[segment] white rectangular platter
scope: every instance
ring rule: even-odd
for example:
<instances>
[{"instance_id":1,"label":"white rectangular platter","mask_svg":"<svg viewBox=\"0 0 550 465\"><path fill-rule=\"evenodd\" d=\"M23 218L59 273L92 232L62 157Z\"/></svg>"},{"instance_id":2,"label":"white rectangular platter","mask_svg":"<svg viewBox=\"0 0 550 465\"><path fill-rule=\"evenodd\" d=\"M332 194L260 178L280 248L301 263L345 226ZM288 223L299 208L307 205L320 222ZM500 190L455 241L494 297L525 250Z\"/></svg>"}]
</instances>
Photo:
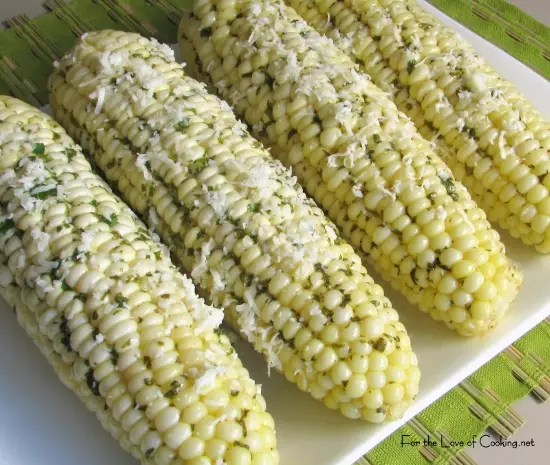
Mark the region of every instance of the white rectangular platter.
<instances>
[{"instance_id":1,"label":"white rectangular platter","mask_svg":"<svg viewBox=\"0 0 550 465\"><path fill-rule=\"evenodd\" d=\"M512 309L497 328L485 338L467 339L459 337L417 310L385 285L387 293L408 329L422 369L421 390L414 405L400 421L376 426L343 418L299 391L278 374L273 374L268 379L265 362L244 343L237 348L245 364L257 381L262 384L269 409L276 421L282 465L349 465L461 381L550 314L550 256L541 256L503 234L510 256L522 265L525 283ZM17 323L15 317L4 302L0 300L0 465L104 465L137 465L136 460L124 452L69 390L63 386L47 363ZM550 118L550 83L499 49L421 1L424 6L466 37L505 77L511 80Z\"/></svg>"}]
</instances>

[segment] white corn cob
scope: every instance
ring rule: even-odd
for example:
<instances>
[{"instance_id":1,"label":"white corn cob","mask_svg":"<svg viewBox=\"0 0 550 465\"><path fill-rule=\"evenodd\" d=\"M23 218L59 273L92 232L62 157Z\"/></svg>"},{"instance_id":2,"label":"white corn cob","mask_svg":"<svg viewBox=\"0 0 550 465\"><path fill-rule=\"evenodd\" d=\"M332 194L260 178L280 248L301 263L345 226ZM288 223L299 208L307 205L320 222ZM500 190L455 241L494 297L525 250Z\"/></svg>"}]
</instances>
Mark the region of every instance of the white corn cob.
<instances>
[{"instance_id":1,"label":"white corn cob","mask_svg":"<svg viewBox=\"0 0 550 465\"><path fill-rule=\"evenodd\" d=\"M434 142L434 148L443 154L455 177L467 187L474 199L485 211L489 219L541 252L550 253L550 122L509 82L502 79L492 67L478 55L471 45L412 0L284 0L298 11L313 27L329 36L372 77L374 83L391 94L398 108L410 116L423 136Z\"/></svg>"},{"instance_id":2,"label":"white corn cob","mask_svg":"<svg viewBox=\"0 0 550 465\"><path fill-rule=\"evenodd\" d=\"M447 167L386 95L355 70L354 65L329 39L322 37L280 1L242 0L199 0L194 3L193 14L185 14L180 27L181 54L194 62L195 53L201 62L194 71L207 73L221 95L229 100L258 136L267 138L278 157L294 168L302 184L342 230L345 236L367 256L376 269L412 302L464 335L479 335L493 327L514 300L521 282L517 269L506 257L497 232L493 230L462 184L454 180Z\"/></svg>"},{"instance_id":3,"label":"white corn cob","mask_svg":"<svg viewBox=\"0 0 550 465\"><path fill-rule=\"evenodd\" d=\"M0 96L0 294L14 307L19 321L53 366L63 382L72 389L123 447L143 463L191 465L218 464L278 464L273 420L265 410L265 402L258 388L243 367L226 336L215 331L223 316L222 311L208 306L195 293L193 283L176 270L162 246L155 242L143 224L91 169L79 148L53 119L27 104L10 97Z\"/></svg>"},{"instance_id":4,"label":"white corn cob","mask_svg":"<svg viewBox=\"0 0 550 465\"><path fill-rule=\"evenodd\" d=\"M278 369L302 389L348 417L380 421L401 416L418 390L419 373L408 335L382 289L374 283L352 248L338 237L334 226L302 191L288 171L247 134L245 125L237 121L227 104L206 92L203 85L184 75L182 67L175 62L170 49L135 34L107 31L89 34L63 60L51 79L52 105L55 115L94 157L97 164L135 210L148 219L211 301L224 306L226 320Z\"/></svg>"}]
</instances>

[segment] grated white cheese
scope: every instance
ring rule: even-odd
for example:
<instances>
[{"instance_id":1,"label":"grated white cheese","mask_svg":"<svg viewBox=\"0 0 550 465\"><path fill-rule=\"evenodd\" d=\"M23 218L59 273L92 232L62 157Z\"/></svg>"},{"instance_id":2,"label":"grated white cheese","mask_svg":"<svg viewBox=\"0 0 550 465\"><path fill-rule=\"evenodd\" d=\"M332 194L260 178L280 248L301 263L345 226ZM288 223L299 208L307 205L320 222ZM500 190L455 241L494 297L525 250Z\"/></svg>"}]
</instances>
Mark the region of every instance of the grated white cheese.
<instances>
[{"instance_id":1,"label":"grated white cheese","mask_svg":"<svg viewBox=\"0 0 550 465\"><path fill-rule=\"evenodd\" d=\"M31 191L31 195L36 195L45 192L55 189L57 190L57 184L49 184L47 185L39 186L35 188Z\"/></svg>"},{"instance_id":2,"label":"grated white cheese","mask_svg":"<svg viewBox=\"0 0 550 465\"><path fill-rule=\"evenodd\" d=\"M393 30L393 36L396 42L399 46L403 45L403 40L401 34L401 26L399 25L394 25Z\"/></svg>"},{"instance_id":3,"label":"grated white cheese","mask_svg":"<svg viewBox=\"0 0 550 465\"><path fill-rule=\"evenodd\" d=\"M334 107L334 115L336 120L342 124L348 134L352 134L352 123L350 120L352 116L352 103L346 100L338 103Z\"/></svg>"},{"instance_id":4,"label":"grated white cheese","mask_svg":"<svg viewBox=\"0 0 550 465\"><path fill-rule=\"evenodd\" d=\"M226 214L228 207L228 200L227 196L223 193L219 191L208 191L204 185L203 189L205 192L205 200L207 204L211 206L216 214L219 218L223 218Z\"/></svg>"},{"instance_id":5,"label":"grated white cheese","mask_svg":"<svg viewBox=\"0 0 550 465\"><path fill-rule=\"evenodd\" d=\"M335 228L332 224L328 225L324 225L326 226L324 228L330 240L333 241L337 239L338 238Z\"/></svg>"},{"instance_id":6,"label":"grated white cheese","mask_svg":"<svg viewBox=\"0 0 550 465\"><path fill-rule=\"evenodd\" d=\"M207 369L202 375L195 380L194 387L195 391L199 394L203 394L215 388L216 379L219 375L223 375L227 370L227 368L222 366L216 366Z\"/></svg>"},{"instance_id":7,"label":"grated white cheese","mask_svg":"<svg viewBox=\"0 0 550 465\"><path fill-rule=\"evenodd\" d=\"M211 268L210 272L212 276L213 282L212 293L214 294L225 289L225 284L223 281L219 272Z\"/></svg>"},{"instance_id":8,"label":"grated white cheese","mask_svg":"<svg viewBox=\"0 0 550 465\"><path fill-rule=\"evenodd\" d=\"M81 244L79 247L80 250L84 252L91 251L91 246L93 241L94 235L95 234L91 231L83 231L81 234Z\"/></svg>"},{"instance_id":9,"label":"grated white cheese","mask_svg":"<svg viewBox=\"0 0 550 465\"><path fill-rule=\"evenodd\" d=\"M364 196L364 194L363 194L361 185L357 184L354 184L352 188L352 191L355 196L359 198L365 197Z\"/></svg>"},{"instance_id":10,"label":"grated white cheese","mask_svg":"<svg viewBox=\"0 0 550 465\"><path fill-rule=\"evenodd\" d=\"M383 195L389 197L393 200L395 201L397 197L395 193L391 190L387 188L384 186L379 186L378 189Z\"/></svg>"},{"instance_id":11,"label":"grated white cheese","mask_svg":"<svg viewBox=\"0 0 550 465\"><path fill-rule=\"evenodd\" d=\"M97 102L95 108L95 114L99 114L101 111L103 107L105 101L106 93L106 87L102 87L96 90L91 94L88 96L92 99L97 97Z\"/></svg>"},{"instance_id":12,"label":"grated white cheese","mask_svg":"<svg viewBox=\"0 0 550 465\"><path fill-rule=\"evenodd\" d=\"M247 129L247 127L242 121L238 120L232 129L234 134L241 137L246 135Z\"/></svg>"},{"instance_id":13,"label":"grated white cheese","mask_svg":"<svg viewBox=\"0 0 550 465\"><path fill-rule=\"evenodd\" d=\"M12 186L13 186L13 181L16 180L16 175L14 170L12 169L7 169L0 177L0 186L4 185L5 184Z\"/></svg>"},{"instance_id":14,"label":"grated white cheese","mask_svg":"<svg viewBox=\"0 0 550 465\"><path fill-rule=\"evenodd\" d=\"M479 72L475 72L466 75L465 78L466 83L470 89L474 92L483 92L486 88L486 76Z\"/></svg>"},{"instance_id":15,"label":"grated white cheese","mask_svg":"<svg viewBox=\"0 0 550 465\"><path fill-rule=\"evenodd\" d=\"M458 98L461 100L470 100L472 97L473 93L467 90L460 90L457 94Z\"/></svg>"},{"instance_id":16,"label":"grated white cheese","mask_svg":"<svg viewBox=\"0 0 550 465\"><path fill-rule=\"evenodd\" d=\"M147 154L139 153L137 155L136 161L135 163L137 167L143 174L145 180L152 180L152 176L149 170L146 165L148 158Z\"/></svg>"},{"instance_id":17,"label":"grated white cheese","mask_svg":"<svg viewBox=\"0 0 550 465\"><path fill-rule=\"evenodd\" d=\"M41 252L45 251L48 247L50 238L49 234L40 230L34 227L31 231L31 237L36 240L36 243L38 251Z\"/></svg>"},{"instance_id":18,"label":"grated white cheese","mask_svg":"<svg viewBox=\"0 0 550 465\"><path fill-rule=\"evenodd\" d=\"M46 280L39 276L40 277L37 277L35 281L35 285L39 288L45 293L48 293L53 291L54 289L50 282Z\"/></svg>"},{"instance_id":19,"label":"grated white cheese","mask_svg":"<svg viewBox=\"0 0 550 465\"><path fill-rule=\"evenodd\" d=\"M445 181L451 178L451 176L447 171L443 170L439 170L438 172L437 170L437 176L443 181Z\"/></svg>"},{"instance_id":20,"label":"grated white cheese","mask_svg":"<svg viewBox=\"0 0 550 465\"><path fill-rule=\"evenodd\" d=\"M281 165L273 166L266 161L259 158L254 165L247 170L243 167L242 169L246 176L246 178L242 181L242 185L249 188L256 188L261 199L269 199L278 188L279 184L276 180L277 176L276 169Z\"/></svg>"},{"instance_id":21,"label":"grated white cheese","mask_svg":"<svg viewBox=\"0 0 550 465\"><path fill-rule=\"evenodd\" d=\"M343 156L343 154L333 154L329 156L327 160L327 163L329 167L338 167L338 163L337 160L339 156Z\"/></svg>"},{"instance_id":22,"label":"grated white cheese","mask_svg":"<svg viewBox=\"0 0 550 465\"><path fill-rule=\"evenodd\" d=\"M262 9L261 5L258 3L251 3L248 11L250 12L248 13L254 17L257 17L261 15Z\"/></svg>"},{"instance_id":23,"label":"grated white cheese","mask_svg":"<svg viewBox=\"0 0 550 465\"><path fill-rule=\"evenodd\" d=\"M266 359L268 366L268 377L271 373L271 368L282 369L282 363L278 355L284 346L283 341L278 337L277 332L269 336L270 329L266 328L258 328L258 332L260 333L261 343L260 347Z\"/></svg>"},{"instance_id":24,"label":"grated white cheese","mask_svg":"<svg viewBox=\"0 0 550 465\"><path fill-rule=\"evenodd\" d=\"M444 221L447 217L447 213L445 209L442 205L438 205L436 208L436 216L439 220Z\"/></svg>"},{"instance_id":25,"label":"grated white cheese","mask_svg":"<svg viewBox=\"0 0 550 465\"><path fill-rule=\"evenodd\" d=\"M410 36L410 40L411 44L417 51L421 51L423 50L423 46L421 41L417 34L414 34Z\"/></svg>"},{"instance_id":26,"label":"grated white cheese","mask_svg":"<svg viewBox=\"0 0 550 465\"><path fill-rule=\"evenodd\" d=\"M135 74L137 82L145 89L148 91L148 96L152 97L154 90L161 86L166 85L166 81L162 74L155 70L153 67L142 61L139 61L133 64L133 70Z\"/></svg>"},{"instance_id":27,"label":"grated white cheese","mask_svg":"<svg viewBox=\"0 0 550 465\"><path fill-rule=\"evenodd\" d=\"M205 278L206 280L209 269L208 262L208 258L215 247L216 243L214 239L211 238L201 246L200 256L197 257L198 253L196 253L197 262L196 263L192 270L191 275L192 278L202 283Z\"/></svg>"},{"instance_id":28,"label":"grated white cheese","mask_svg":"<svg viewBox=\"0 0 550 465\"><path fill-rule=\"evenodd\" d=\"M498 137L498 143L499 153L502 159L506 159L509 155L514 155L515 153L515 148L513 147L507 147L507 141L505 135L506 137L507 131L505 130L501 130Z\"/></svg>"},{"instance_id":29,"label":"grated white cheese","mask_svg":"<svg viewBox=\"0 0 550 465\"><path fill-rule=\"evenodd\" d=\"M174 61L175 59L175 52L173 48L171 46L164 43L160 43L156 38L152 37L148 39L150 40L150 42L158 49L160 50L161 54L165 60L170 61Z\"/></svg>"},{"instance_id":30,"label":"grated white cheese","mask_svg":"<svg viewBox=\"0 0 550 465\"><path fill-rule=\"evenodd\" d=\"M198 334L206 330L212 330L217 328L222 324L224 313L221 309L207 305L204 300L196 296L195 288L191 280L184 276L182 277L181 285L185 288L187 295L188 305L191 315L197 323L196 327Z\"/></svg>"}]
</instances>

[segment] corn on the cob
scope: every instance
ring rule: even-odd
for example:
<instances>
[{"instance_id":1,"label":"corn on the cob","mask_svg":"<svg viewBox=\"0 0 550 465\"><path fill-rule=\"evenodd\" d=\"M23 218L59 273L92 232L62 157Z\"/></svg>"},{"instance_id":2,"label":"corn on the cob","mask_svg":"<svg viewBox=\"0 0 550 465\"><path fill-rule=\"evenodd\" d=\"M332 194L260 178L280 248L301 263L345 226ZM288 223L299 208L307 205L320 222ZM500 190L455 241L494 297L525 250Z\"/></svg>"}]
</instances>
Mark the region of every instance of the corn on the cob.
<instances>
[{"instance_id":1,"label":"corn on the cob","mask_svg":"<svg viewBox=\"0 0 550 465\"><path fill-rule=\"evenodd\" d=\"M190 280L179 273L160 244L154 241L143 224L91 169L79 148L53 119L15 98L0 96L0 294L15 308L19 321L49 360L64 383L73 390L124 448L145 464L277 464L278 460L273 420L265 410L265 401L231 346L227 337L214 331L221 321L224 312L207 305L197 296Z\"/></svg>"},{"instance_id":2,"label":"corn on the cob","mask_svg":"<svg viewBox=\"0 0 550 465\"><path fill-rule=\"evenodd\" d=\"M376 269L412 302L463 335L478 335L491 328L515 298L521 281L518 271L506 258L497 232L493 230L462 184L454 180L448 169L384 93L356 71L352 62L327 39L317 33L280 1L199 0L194 3L193 13L185 14L180 27L181 52L184 57L192 47L200 60L196 70L208 74L220 93L233 104L237 114L242 115L255 133L268 139L277 155L288 165L294 167L301 182L355 246L366 254Z\"/></svg>"},{"instance_id":3,"label":"corn on the cob","mask_svg":"<svg viewBox=\"0 0 550 465\"><path fill-rule=\"evenodd\" d=\"M206 92L203 85L186 76L167 49L135 34L106 31L87 35L65 59L51 78L52 104L55 115L95 158L96 163L135 209L150 221L211 301L224 306L227 321L292 382L348 417L377 421L401 416L418 390L419 372L407 333L380 287L375 285L351 247L339 238L335 227L303 192L294 178L253 139L224 102Z\"/></svg>"},{"instance_id":4,"label":"corn on the cob","mask_svg":"<svg viewBox=\"0 0 550 465\"><path fill-rule=\"evenodd\" d=\"M465 185L480 207L484 209L489 219L541 252L550 253L550 122L542 115L508 82L501 78L491 66L477 54L471 45L412 0L284 0L299 12L313 27L329 36L372 77L374 83L392 94L397 107L411 118L423 136L433 141L436 149L443 154L455 177Z\"/></svg>"}]
</instances>

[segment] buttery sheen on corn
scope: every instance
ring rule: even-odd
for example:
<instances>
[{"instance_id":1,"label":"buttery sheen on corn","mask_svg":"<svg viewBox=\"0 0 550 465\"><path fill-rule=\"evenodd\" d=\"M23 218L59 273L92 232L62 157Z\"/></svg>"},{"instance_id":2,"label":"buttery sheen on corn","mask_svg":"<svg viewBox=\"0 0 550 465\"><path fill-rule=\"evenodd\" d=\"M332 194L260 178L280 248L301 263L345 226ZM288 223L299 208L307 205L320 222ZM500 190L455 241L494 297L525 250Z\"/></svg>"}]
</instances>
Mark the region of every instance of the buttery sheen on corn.
<instances>
[{"instance_id":1,"label":"buttery sheen on corn","mask_svg":"<svg viewBox=\"0 0 550 465\"><path fill-rule=\"evenodd\" d=\"M205 91L204 85L186 76L169 48L135 34L107 31L88 34L62 61L51 79L52 106L56 116L93 156L97 164L135 210L147 218L212 302L224 306L226 320L262 353L269 363L302 389L347 416L375 422L400 417L418 391L419 373L408 335L382 289L374 283L351 246L340 239L334 226L314 203L307 198L290 173L247 133L246 127L236 119L228 105Z\"/></svg>"},{"instance_id":2,"label":"buttery sheen on corn","mask_svg":"<svg viewBox=\"0 0 550 465\"><path fill-rule=\"evenodd\" d=\"M191 61L196 75L208 75L220 94L230 102L258 136L266 138L279 158L294 168L302 184L356 247L366 254L375 268L413 303L464 335L479 335L493 327L515 299L521 280L518 270L506 257L498 233L490 228L485 215L409 121L382 91L355 70L355 65L329 39L322 37L280 1L257 1L197 0L191 14L185 14L180 27L181 53Z\"/></svg>"},{"instance_id":3,"label":"buttery sheen on corn","mask_svg":"<svg viewBox=\"0 0 550 465\"><path fill-rule=\"evenodd\" d=\"M412 0L284 0L319 31L325 33L372 77L374 83L391 94L398 108L410 116L422 135L433 142L436 150L443 154L455 177L464 183L475 200L485 211L489 219L541 252L550 253L550 122L509 82L504 80L465 40Z\"/></svg>"},{"instance_id":4,"label":"buttery sheen on corn","mask_svg":"<svg viewBox=\"0 0 550 465\"><path fill-rule=\"evenodd\" d=\"M53 119L27 104L10 97L0 96L0 294L15 308L18 320L51 363L63 382L72 389L123 447L144 464L254 464L278 464L274 426L259 389L243 367L226 336L214 331L223 317L222 311L208 306L196 294L192 282L177 271L162 246L155 242L143 224L91 169L79 148Z\"/></svg>"}]
</instances>

